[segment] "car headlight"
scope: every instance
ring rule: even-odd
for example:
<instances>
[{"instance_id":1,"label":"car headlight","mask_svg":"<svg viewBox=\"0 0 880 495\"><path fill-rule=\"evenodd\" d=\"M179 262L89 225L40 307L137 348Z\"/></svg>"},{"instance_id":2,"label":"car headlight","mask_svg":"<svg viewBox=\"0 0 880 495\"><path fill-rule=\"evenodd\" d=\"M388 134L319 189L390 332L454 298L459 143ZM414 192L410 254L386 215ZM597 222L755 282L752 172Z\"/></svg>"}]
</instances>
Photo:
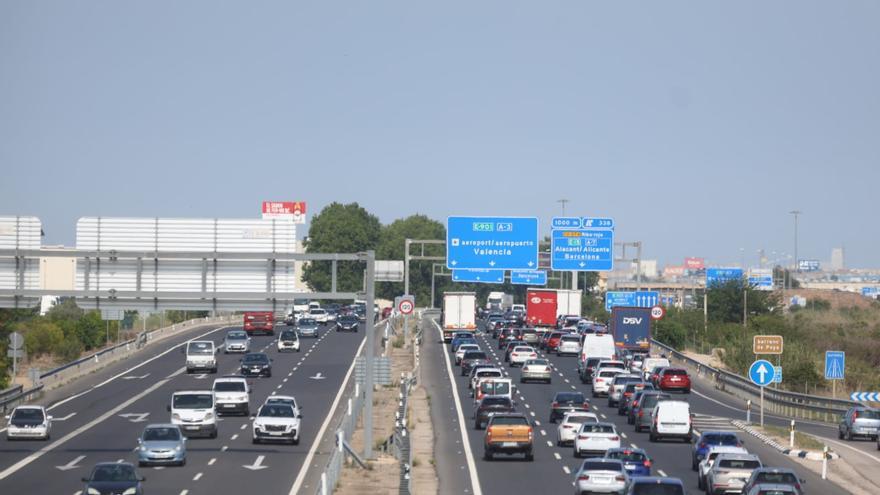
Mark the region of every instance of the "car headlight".
<instances>
[{"instance_id":1,"label":"car headlight","mask_svg":"<svg viewBox=\"0 0 880 495\"><path fill-rule=\"evenodd\" d=\"M87 493L89 495L100 495L100 492L97 490L93 488L88 488Z\"/></svg>"},{"instance_id":2,"label":"car headlight","mask_svg":"<svg viewBox=\"0 0 880 495\"><path fill-rule=\"evenodd\" d=\"M207 412L205 416L205 420L209 420L214 418L214 414L210 412Z\"/></svg>"},{"instance_id":3,"label":"car headlight","mask_svg":"<svg viewBox=\"0 0 880 495\"><path fill-rule=\"evenodd\" d=\"M182 450L182 446L181 445L177 445L174 450L176 452L180 452Z\"/></svg>"},{"instance_id":4,"label":"car headlight","mask_svg":"<svg viewBox=\"0 0 880 495\"><path fill-rule=\"evenodd\" d=\"M177 413L173 413L172 416L172 421L180 421L180 415Z\"/></svg>"},{"instance_id":5,"label":"car headlight","mask_svg":"<svg viewBox=\"0 0 880 495\"><path fill-rule=\"evenodd\" d=\"M136 495L137 491L138 490L134 487L126 489L123 493L123 495Z\"/></svg>"},{"instance_id":6,"label":"car headlight","mask_svg":"<svg viewBox=\"0 0 880 495\"><path fill-rule=\"evenodd\" d=\"M148 450L146 446L142 445L141 444L138 448L139 450L143 452Z\"/></svg>"}]
</instances>

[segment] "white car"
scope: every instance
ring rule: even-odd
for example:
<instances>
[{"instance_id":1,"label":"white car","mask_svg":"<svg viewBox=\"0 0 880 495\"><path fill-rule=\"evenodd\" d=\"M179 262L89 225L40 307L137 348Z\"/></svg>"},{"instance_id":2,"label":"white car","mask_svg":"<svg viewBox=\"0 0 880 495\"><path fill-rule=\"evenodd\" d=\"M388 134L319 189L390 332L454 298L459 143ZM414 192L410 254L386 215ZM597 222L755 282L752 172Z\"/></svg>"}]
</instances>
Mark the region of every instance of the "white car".
<instances>
[{"instance_id":1,"label":"white car","mask_svg":"<svg viewBox=\"0 0 880 495\"><path fill-rule=\"evenodd\" d=\"M556 349L558 356L567 355L572 355L576 356L580 354L581 349L580 340L580 336L576 334L572 334L570 335L562 335Z\"/></svg>"},{"instance_id":2,"label":"white car","mask_svg":"<svg viewBox=\"0 0 880 495\"><path fill-rule=\"evenodd\" d=\"M527 381L542 381L549 384L552 383L552 370L550 363L547 359L530 359L523 364L520 378L520 382L524 383Z\"/></svg>"},{"instance_id":3,"label":"white car","mask_svg":"<svg viewBox=\"0 0 880 495\"><path fill-rule=\"evenodd\" d=\"M685 442L690 442L692 438L692 418L690 410L690 406L688 402L679 400L665 400L657 403L654 408L652 416L652 423L649 436L649 440L652 442L671 437L680 439Z\"/></svg>"},{"instance_id":4,"label":"white car","mask_svg":"<svg viewBox=\"0 0 880 495\"><path fill-rule=\"evenodd\" d=\"M616 369L624 372L628 369L623 361L615 360L602 360L597 363L596 367L596 371L604 369Z\"/></svg>"},{"instance_id":5,"label":"white car","mask_svg":"<svg viewBox=\"0 0 880 495\"><path fill-rule=\"evenodd\" d=\"M251 392L247 380L242 377L230 377L215 378L212 389L214 393L215 409L217 414L229 414L236 413L248 416L250 412L249 405L249 395Z\"/></svg>"},{"instance_id":6,"label":"white car","mask_svg":"<svg viewBox=\"0 0 880 495\"><path fill-rule=\"evenodd\" d=\"M292 329L283 329L281 332L277 341L277 348L278 352L293 351L300 352L300 342L299 337L296 331Z\"/></svg>"},{"instance_id":7,"label":"white car","mask_svg":"<svg viewBox=\"0 0 880 495\"><path fill-rule=\"evenodd\" d=\"M574 456L579 457L588 453L596 453L603 457L607 450L614 448L621 448L620 436L616 429L615 424L604 422L598 423L582 423L574 441Z\"/></svg>"},{"instance_id":8,"label":"white car","mask_svg":"<svg viewBox=\"0 0 880 495\"><path fill-rule=\"evenodd\" d=\"M301 414L292 405L283 403L267 403L261 406L253 422L252 433L252 442L256 444L264 441L282 441L289 442L295 445L299 443Z\"/></svg>"},{"instance_id":9,"label":"white car","mask_svg":"<svg viewBox=\"0 0 880 495\"><path fill-rule=\"evenodd\" d=\"M319 323L327 324L328 320L328 314L326 310L321 308L312 308L309 312L309 316Z\"/></svg>"},{"instance_id":10,"label":"white car","mask_svg":"<svg viewBox=\"0 0 880 495\"><path fill-rule=\"evenodd\" d=\"M557 446L561 446L573 444L581 425L585 423L598 423L599 420L596 414L584 411L573 411L565 414L557 427L557 438L556 442Z\"/></svg>"},{"instance_id":11,"label":"white car","mask_svg":"<svg viewBox=\"0 0 880 495\"><path fill-rule=\"evenodd\" d=\"M270 395L266 400L264 404L284 404L289 405L294 408L295 411L301 420L301 409L296 400L294 396L280 395Z\"/></svg>"},{"instance_id":12,"label":"white car","mask_svg":"<svg viewBox=\"0 0 880 495\"><path fill-rule=\"evenodd\" d=\"M705 488L705 483L708 472L714 463L715 459L718 455L723 453L742 454L748 454L748 451L742 447L718 445L720 446L716 446L710 447L705 457L698 465L698 486L701 490Z\"/></svg>"},{"instance_id":13,"label":"white car","mask_svg":"<svg viewBox=\"0 0 880 495\"><path fill-rule=\"evenodd\" d=\"M471 394L473 397L473 391L479 381L484 378L503 378L503 373L501 369L497 368L479 368L475 370L469 384L469 389L471 389Z\"/></svg>"},{"instance_id":14,"label":"white car","mask_svg":"<svg viewBox=\"0 0 880 495\"><path fill-rule=\"evenodd\" d=\"M612 383L615 376L623 372L621 369L615 368L607 368L605 369L601 369L594 373L592 384L592 396L597 397L601 395L608 395Z\"/></svg>"},{"instance_id":15,"label":"white car","mask_svg":"<svg viewBox=\"0 0 880 495\"><path fill-rule=\"evenodd\" d=\"M52 416L48 415L46 410L43 406L31 405L16 406L11 413L5 417L7 420L7 425L6 436L8 440L19 439L32 439L47 440L51 437Z\"/></svg>"},{"instance_id":16,"label":"white car","mask_svg":"<svg viewBox=\"0 0 880 495\"><path fill-rule=\"evenodd\" d=\"M538 358L537 352L530 346L517 346L511 351L509 361L511 367L519 366L523 365L526 361L536 359Z\"/></svg>"},{"instance_id":17,"label":"white car","mask_svg":"<svg viewBox=\"0 0 880 495\"><path fill-rule=\"evenodd\" d=\"M629 483L629 478L623 462L617 459L596 458L584 460L575 477L576 494L623 494Z\"/></svg>"},{"instance_id":18,"label":"white car","mask_svg":"<svg viewBox=\"0 0 880 495\"><path fill-rule=\"evenodd\" d=\"M477 351L481 350L479 344L461 344L456 351L454 360L456 365L460 364L465 352L470 351Z\"/></svg>"}]
</instances>

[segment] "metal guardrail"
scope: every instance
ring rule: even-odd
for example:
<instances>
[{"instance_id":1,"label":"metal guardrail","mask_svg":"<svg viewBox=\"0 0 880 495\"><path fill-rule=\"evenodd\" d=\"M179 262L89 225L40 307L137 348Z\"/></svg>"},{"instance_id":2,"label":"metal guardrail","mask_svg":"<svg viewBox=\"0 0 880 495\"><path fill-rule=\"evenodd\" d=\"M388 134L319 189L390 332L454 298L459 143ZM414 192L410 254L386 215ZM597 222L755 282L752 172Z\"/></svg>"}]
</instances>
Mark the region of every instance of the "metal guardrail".
<instances>
[{"instance_id":1,"label":"metal guardrail","mask_svg":"<svg viewBox=\"0 0 880 495\"><path fill-rule=\"evenodd\" d=\"M787 417L830 423L838 422L840 416L850 408L861 404L845 399L836 399L769 388L764 389L765 412ZM711 380L717 389L733 394L745 400L752 400L753 406L757 407L755 399L760 396L760 388L745 377L709 366L685 355L669 346L652 339L652 345L667 355L669 359L694 370L698 376L704 376Z\"/></svg>"},{"instance_id":2,"label":"metal guardrail","mask_svg":"<svg viewBox=\"0 0 880 495\"><path fill-rule=\"evenodd\" d=\"M0 400L0 409L5 416L7 411L13 408L20 403L31 400L33 396L41 392L44 386L42 384L27 390L23 390L13 395L8 396Z\"/></svg>"},{"instance_id":3,"label":"metal guardrail","mask_svg":"<svg viewBox=\"0 0 880 495\"><path fill-rule=\"evenodd\" d=\"M0 392L0 402L8 397L15 395L19 393L23 390L23 385L19 385L10 387Z\"/></svg>"},{"instance_id":4,"label":"metal guardrail","mask_svg":"<svg viewBox=\"0 0 880 495\"><path fill-rule=\"evenodd\" d=\"M412 452L409 431L407 425L407 414L409 403L409 395L416 382L415 375L413 375L408 378L402 377L400 387L398 410L395 414L396 418L393 439L394 452L395 456L400 462L400 476L399 495L409 495L412 493L411 488Z\"/></svg>"}]
</instances>

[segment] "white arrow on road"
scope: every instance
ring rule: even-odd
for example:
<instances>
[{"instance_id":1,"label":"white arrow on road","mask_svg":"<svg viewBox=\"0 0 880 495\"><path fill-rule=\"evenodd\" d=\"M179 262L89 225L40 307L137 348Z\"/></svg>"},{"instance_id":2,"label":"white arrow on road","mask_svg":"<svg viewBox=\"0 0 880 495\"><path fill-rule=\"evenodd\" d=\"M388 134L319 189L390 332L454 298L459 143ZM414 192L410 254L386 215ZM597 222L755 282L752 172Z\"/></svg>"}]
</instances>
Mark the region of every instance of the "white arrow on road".
<instances>
[{"instance_id":1,"label":"white arrow on road","mask_svg":"<svg viewBox=\"0 0 880 495\"><path fill-rule=\"evenodd\" d=\"M65 421L71 418L77 414L78 413L74 412L62 417L53 417L52 421Z\"/></svg>"},{"instance_id":2,"label":"white arrow on road","mask_svg":"<svg viewBox=\"0 0 880 495\"><path fill-rule=\"evenodd\" d=\"M131 422L135 423L142 422L146 421L150 413L149 412L145 413L129 413L119 414L119 416L129 420Z\"/></svg>"},{"instance_id":3,"label":"white arrow on road","mask_svg":"<svg viewBox=\"0 0 880 495\"><path fill-rule=\"evenodd\" d=\"M312 379L317 380L321 380L327 378L321 375L323 374L320 372L318 372L315 376L309 377Z\"/></svg>"},{"instance_id":4,"label":"white arrow on road","mask_svg":"<svg viewBox=\"0 0 880 495\"><path fill-rule=\"evenodd\" d=\"M82 455L77 457L73 460L66 464L62 466L54 466L61 471L65 471L77 468L81 466L76 465L87 456Z\"/></svg>"},{"instance_id":5,"label":"white arrow on road","mask_svg":"<svg viewBox=\"0 0 880 495\"><path fill-rule=\"evenodd\" d=\"M766 382L765 377L765 376L769 371L763 363L762 363L756 371L757 374L760 375L760 381L762 384Z\"/></svg>"},{"instance_id":6,"label":"white arrow on road","mask_svg":"<svg viewBox=\"0 0 880 495\"><path fill-rule=\"evenodd\" d=\"M151 375L148 373L141 376L134 376L132 375L123 377L124 380L143 379L144 379Z\"/></svg>"},{"instance_id":7,"label":"white arrow on road","mask_svg":"<svg viewBox=\"0 0 880 495\"><path fill-rule=\"evenodd\" d=\"M243 465L242 467L250 470L255 471L268 468L270 466L263 466L262 463L266 456L261 455L256 458L255 462L251 465Z\"/></svg>"}]
</instances>

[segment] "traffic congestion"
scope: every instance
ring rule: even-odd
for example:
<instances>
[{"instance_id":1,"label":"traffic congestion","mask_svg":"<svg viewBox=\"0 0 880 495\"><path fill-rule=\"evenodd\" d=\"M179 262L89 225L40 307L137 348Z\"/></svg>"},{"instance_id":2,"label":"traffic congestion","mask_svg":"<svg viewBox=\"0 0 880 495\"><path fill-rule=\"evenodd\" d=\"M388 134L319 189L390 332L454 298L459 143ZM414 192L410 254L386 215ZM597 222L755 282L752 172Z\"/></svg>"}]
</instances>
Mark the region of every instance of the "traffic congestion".
<instances>
[{"instance_id":1,"label":"traffic congestion","mask_svg":"<svg viewBox=\"0 0 880 495\"><path fill-rule=\"evenodd\" d=\"M445 293L442 318L437 328L457 369L455 385L467 401L462 401L463 412L469 415L468 436L478 462L477 473L502 472L515 478L529 472L547 477L546 463L563 463L561 473L576 495L599 493L658 495L701 493L715 495L738 493L753 495L805 493L805 479L790 463L777 464L778 457L750 451L750 444L728 418L704 415L692 403L693 380L686 368L672 365L667 356L651 352L649 329L637 334L617 335L615 322L597 322L569 310L556 315L552 322L530 313L523 305L513 305L511 296L490 294L486 307L477 307L474 293ZM682 465L690 473L680 475Z\"/></svg>"}]
</instances>

